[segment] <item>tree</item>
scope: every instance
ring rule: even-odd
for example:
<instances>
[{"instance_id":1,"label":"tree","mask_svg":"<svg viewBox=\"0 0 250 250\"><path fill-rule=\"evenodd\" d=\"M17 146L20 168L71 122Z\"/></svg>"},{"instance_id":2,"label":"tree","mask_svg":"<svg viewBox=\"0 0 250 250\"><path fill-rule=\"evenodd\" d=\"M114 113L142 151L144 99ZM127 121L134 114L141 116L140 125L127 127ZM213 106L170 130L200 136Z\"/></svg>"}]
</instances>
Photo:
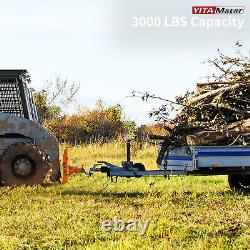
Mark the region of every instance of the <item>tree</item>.
<instances>
[{"instance_id":1,"label":"tree","mask_svg":"<svg viewBox=\"0 0 250 250\"><path fill-rule=\"evenodd\" d=\"M67 107L70 103L74 101L74 98L77 93L78 92L80 87L80 83L67 79L69 78L63 77L59 74L46 81L45 91L46 93L48 105L58 105L61 107Z\"/></svg>"},{"instance_id":2,"label":"tree","mask_svg":"<svg viewBox=\"0 0 250 250\"><path fill-rule=\"evenodd\" d=\"M51 106L48 104L46 92L40 91L34 93L34 100L35 102L38 115L39 122L40 124L44 124L46 121L55 120L59 119L61 115L61 109L59 106L51 105Z\"/></svg>"},{"instance_id":3,"label":"tree","mask_svg":"<svg viewBox=\"0 0 250 250\"><path fill-rule=\"evenodd\" d=\"M62 77L59 75L57 75L52 78L46 82L45 90L39 91L34 93L34 98L37 109L40 124L44 124L48 121L58 119L62 116L62 110L68 105L74 101L74 98L80 88L80 84Z\"/></svg>"}]
</instances>

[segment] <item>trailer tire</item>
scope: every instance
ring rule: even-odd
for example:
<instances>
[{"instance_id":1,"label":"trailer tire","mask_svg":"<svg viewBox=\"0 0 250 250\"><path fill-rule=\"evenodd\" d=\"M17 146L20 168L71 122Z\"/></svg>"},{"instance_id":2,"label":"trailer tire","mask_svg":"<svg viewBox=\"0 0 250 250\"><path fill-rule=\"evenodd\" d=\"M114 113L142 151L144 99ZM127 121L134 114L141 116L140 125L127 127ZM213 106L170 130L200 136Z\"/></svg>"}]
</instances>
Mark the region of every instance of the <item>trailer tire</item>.
<instances>
[{"instance_id":1,"label":"trailer tire","mask_svg":"<svg viewBox=\"0 0 250 250\"><path fill-rule=\"evenodd\" d=\"M228 182L231 189L232 190L236 191L240 193L250 194L250 175L229 175L228 178Z\"/></svg>"},{"instance_id":2,"label":"trailer tire","mask_svg":"<svg viewBox=\"0 0 250 250\"><path fill-rule=\"evenodd\" d=\"M134 163L133 166L133 168L139 171L145 171L146 170L144 165L141 163Z\"/></svg>"},{"instance_id":3,"label":"trailer tire","mask_svg":"<svg viewBox=\"0 0 250 250\"><path fill-rule=\"evenodd\" d=\"M139 171L145 171L146 170L144 165L141 163L134 163L132 167L134 170ZM139 174L137 174L136 178L139 178L143 176Z\"/></svg>"},{"instance_id":4,"label":"trailer tire","mask_svg":"<svg viewBox=\"0 0 250 250\"><path fill-rule=\"evenodd\" d=\"M47 174L48 168L45 157L40 149L36 145L29 143L15 143L10 146L6 149L5 149L0 158L0 172L2 184L5 186L30 186L42 184Z\"/></svg>"}]
</instances>

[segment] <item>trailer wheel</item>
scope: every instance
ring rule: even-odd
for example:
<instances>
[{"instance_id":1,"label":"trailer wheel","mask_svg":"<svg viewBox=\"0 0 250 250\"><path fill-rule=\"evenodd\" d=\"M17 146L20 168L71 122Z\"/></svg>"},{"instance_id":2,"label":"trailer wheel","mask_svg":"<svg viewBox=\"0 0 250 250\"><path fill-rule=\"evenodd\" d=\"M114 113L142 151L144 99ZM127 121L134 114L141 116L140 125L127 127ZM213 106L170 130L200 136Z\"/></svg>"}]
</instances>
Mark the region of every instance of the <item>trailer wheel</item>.
<instances>
[{"instance_id":1,"label":"trailer wheel","mask_svg":"<svg viewBox=\"0 0 250 250\"><path fill-rule=\"evenodd\" d=\"M231 189L241 193L250 193L250 175L229 175L228 178L229 185Z\"/></svg>"},{"instance_id":2,"label":"trailer wheel","mask_svg":"<svg viewBox=\"0 0 250 250\"><path fill-rule=\"evenodd\" d=\"M3 153L0 158L0 172L2 184L6 186L23 186L21 185L30 186L40 184L42 183L46 176L48 169L45 158L42 153L35 145L28 143L16 143L7 148Z\"/></svg>"},{"instance_id":3,"label":"trailer wheel","mask_svg":"<svg viewBox=\"0 0 250 250\"><path fill-rule=\"evenodd\" d=\"M145 171L146 170L144 165L141 163L135 163L133 164L133 168L134 168L139 171Z\"/></svg>"},{"instance_id":4,"label":"trailer wheel","mask_svg":"<svg viewBox=\"0 0 250 250\"><path fill-rule=\"evenodd\" d=\"M132 168L138 171L145 171L146 170L144 165L141 163L134 163ZM139 178L143 176L138 174L136 177L137 178Z\"/></svg>"}]
</instances>

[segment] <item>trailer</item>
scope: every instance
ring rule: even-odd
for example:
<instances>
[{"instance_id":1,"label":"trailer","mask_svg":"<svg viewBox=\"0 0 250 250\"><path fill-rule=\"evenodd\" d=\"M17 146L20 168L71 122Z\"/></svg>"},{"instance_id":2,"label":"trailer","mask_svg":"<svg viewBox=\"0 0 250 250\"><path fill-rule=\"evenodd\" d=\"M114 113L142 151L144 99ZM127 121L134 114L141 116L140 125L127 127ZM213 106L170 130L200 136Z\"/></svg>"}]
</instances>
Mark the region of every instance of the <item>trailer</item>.
<instances>
[{"instance_id":1,"label":"trailer","mask_svg":"<svg viewBox=\"0 0 250 250\"><path fill-rule=\"evenodd\" d=\"M85 173L91 176L95 173L103 173L110 177L112 181L117 181L117 177L132 177L155 176L163 176L167 177L171 176L198 175L204 176L211 175L228 175L228 181L231 189L239 192L250 193L250 146L188 146L174 147L167 150L157 170L146 170L144 165L141 163L132 163L130 151L131 144L129 140L126 145L127 153L127 159L121 163L121 167L108 162L102 161L98 162L92 166L88 172L83 168L75 167L71 167L69 163L68 151L65 149L63 160L63 183L67 183L70 175L77 173Z\"/></svg>"}]
</instances>

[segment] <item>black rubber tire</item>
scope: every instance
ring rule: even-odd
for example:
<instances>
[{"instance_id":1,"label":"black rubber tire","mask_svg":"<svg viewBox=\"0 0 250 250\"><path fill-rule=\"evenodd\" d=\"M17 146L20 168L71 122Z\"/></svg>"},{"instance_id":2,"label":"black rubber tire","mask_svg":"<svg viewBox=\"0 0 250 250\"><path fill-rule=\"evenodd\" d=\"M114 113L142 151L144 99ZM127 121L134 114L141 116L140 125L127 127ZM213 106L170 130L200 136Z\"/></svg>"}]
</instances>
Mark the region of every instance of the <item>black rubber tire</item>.
<instances>
[{"instance_id":1,"label":"black rubber tire","mask_svg":"<svg viewBox=\"0 0 250 250\"><path fill-rule=\"evenodd\" d=\"M42 183L46 177L48 169L45 158L42 153L38 148L38 147L30 143L16 143L8 147L2 154L0 158L0 173L2 184L5 186L29 186L42 184ZM16 159L21 156L26 156L32 163L32 171L26 176L19 176L14 173L13 168L13 164Z\"/></svg>"},{"instance_id":2,"label":"black rubber tire","mask_svg":"<svg viewBox=\"0 0 250 250\"><path fill-rule=\"evenodd\" d=\"M145 166L141 163L134 163L133 165L133 169L134 168L139 171L145 171Z\"/></svg>"},{"instance_id":3,"label":"black rubber tire","mask_svg":"<svg viewBox=\"0 0 250 250\"><path fill-rule=\"evenodd\" d=\"M228 181L230 188L234 191L236 191L240 193L250 194L250 175L229 175L228 177Z\"/></svg>"},{"instance_id":4,"label":"black rubber tire","mask_svg":"<svg viewBox=\"0 0 250 250\"><path fill-rule=\"evenodd\" d=\"M138 171L145 171L145 166L141 163L134 163L132 168ZM136 178L138 178L142 177L142 175L137 175Z\"/></svg>"}]
</instances>

